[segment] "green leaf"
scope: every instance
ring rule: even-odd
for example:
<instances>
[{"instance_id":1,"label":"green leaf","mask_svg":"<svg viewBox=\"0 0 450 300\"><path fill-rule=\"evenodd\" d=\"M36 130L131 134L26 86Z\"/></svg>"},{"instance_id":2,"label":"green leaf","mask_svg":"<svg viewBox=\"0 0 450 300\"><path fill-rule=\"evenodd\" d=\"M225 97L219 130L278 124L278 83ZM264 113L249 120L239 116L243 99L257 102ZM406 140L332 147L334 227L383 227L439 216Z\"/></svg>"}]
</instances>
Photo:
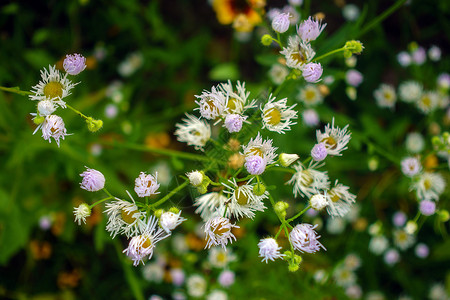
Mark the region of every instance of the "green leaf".
<instances>
[{"instance_id":1,"label":"green leaf","mask_svg":"<svg viewBox=\"0 0 450 300\"><path fill-rule=\"evenodd\" d=\"M209 74L210 79L218 81L235 80L239 79L239 70L237 66L233 63L224 63L218 65L211 70Z\"/></svg>"}]
</instances>

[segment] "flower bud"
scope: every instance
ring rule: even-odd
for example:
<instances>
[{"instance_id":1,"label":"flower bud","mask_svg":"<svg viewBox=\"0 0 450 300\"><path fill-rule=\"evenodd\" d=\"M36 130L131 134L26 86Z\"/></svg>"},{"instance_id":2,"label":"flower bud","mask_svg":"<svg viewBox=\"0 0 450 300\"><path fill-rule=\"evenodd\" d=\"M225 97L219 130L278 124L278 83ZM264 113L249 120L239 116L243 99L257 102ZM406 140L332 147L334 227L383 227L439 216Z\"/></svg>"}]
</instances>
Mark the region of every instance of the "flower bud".
<instances>
[{"instance_id":1,"label":"flower bud","mask_svg":"<svg viewBox=\"0 0 450 300\"><path fill-rule=\"evenodd\" d=\"M282 218L284 219L286 215L286 210L289 206L289 204L285 202L281 201L280 201L275 204L274 209L277 214L278 215Z\"/></svg>"},{"instance_id":2,"label":"flower bud","mask_svg":"<svg viewBox=\"0 0 450 300\"><path fill-rule=\"evenodd\" d=\"M327 200L325 196L321 194L316 194L311 197L310 201L309 201L312 208L316 210L321 210L327 206L328 204Z\"/></svg>"},{"instance_id":3,"label":"flower bud","mask_svg":"<svg viewBox=\"0 0 450 300\"><path fill-rule=\"evenodd\" d=\"M272 24L272 28L275 32L282 33L286 32L289 28L290 22L290 17L289 13L280 13L273 19Z\"/></svg>"},{"instance_id":4,"label":"flower bud","mask_svg":"<svg viewBox=\"0 0 450 300\"><path fill-rule=\"evenodd\" d=\"M351 41L347 41L345 45L346 50L350 51L353 54L360 54L364 48L362 43L360 41L352 40Z\"/></svg>"},{"instance_id":5,"label":"flower bud","mask_svg":"<svg viewBox=\"0 0 450 300\"><path fill-rule=\"evenodd\" d=\"M193 171L191 172L186 174L190 182L190 184L194 186L195 187L197 187L201 185L205 177L203 172L201 171Z\"/></svg>"},{"instance_id":6,"label":"flower bud","mask_svg":"<svg viewBox=\"0 0 450 300\"><path fill-rule=\"evenodd\" d=\"M287 167L289 166L296 161L299 157L297 154L293 154L281 153L279 157L280 162L282 166Z\"/></svg>"},{"instance_id":7,"label":"flower bud","mask_svg":"<svg viewBox=\"0 0 450 300\"><path fill-rule=\"evenodd\" d=\"M37 117L33 118L33 122L37 125L42 124L44 122L45 118L46 117L40 116L35 116Z\"/></svg>"},{"instance_id":8,"label":"flower bud","mask_svg":"<svg viewBox=\"0 0 450 300\"><path fill-rule=\"evenodd\" d=\"M161 216L164 212L164 210L162 209L158 209L154 212L154 216L158 218L162 217Z\"/></svg>"},{"instance_id":9,"label":"flower bud","mask_svg":"<svg viewBox=\"0 0 450 300\"><path fill-rule=\"evenodd\" d=\"M169 212L171 212L175 214L177 214L181 211L176 207L171 207L169 210Z\"/></svg>"},{"instance_id":10,"label":"flower bud","mask_svg":"<svg viewBox=\"0 0 450 300\"><path fill-rule=\"evenodd\" d=\"M408 221L405 227L405 232L409 234L414 234L417 230L418 227L416 222L415 222L411 220L409 221Z\"/></svg>"},{"instance_id":11,"label":"flower bud","mask_svg":"<svg viewBox=\"0 0 450 300\"><path fill-rule=\"evenodd\" d=\"M264 34L266 35L263 35L261 39L261 43L265 46L270 46L272 44L273 40L273 38L268 34Z\"/></svg>"},{"instance_id":12,"label":"flower bud","mask_svg":"<svg viewBox=\"0 0 450 300\"><path fill-rule=\"evenodd\" d=\"M442 209L438 211L438 214L440 221L445 222L446 222L450 219L450 215L448 211L444 209Z\"/></svg>"},{"instance_id":13,"label":"flower bud","mask_svg":"<svg viewBox=\"0 0 450 300\"><path fill-rule=\"evenodd\" d=\"M263 184L259 183L257 183L253 188L253 194L257 196L261 196L265 193L266 189L266 188Z\"/></svg>"},{"instance_id":14,"label":"flower bud","mask_svg":"<svg viewBox=\"0 0 450 300\"><path fill-rule=\"evenodd\" d=\"M91 117L88 117L86 121L88 128L89 131L94 132L95 132L102 128L103 124L103 121L101 120L96 120Z\"/></svg>"}]
</instances>

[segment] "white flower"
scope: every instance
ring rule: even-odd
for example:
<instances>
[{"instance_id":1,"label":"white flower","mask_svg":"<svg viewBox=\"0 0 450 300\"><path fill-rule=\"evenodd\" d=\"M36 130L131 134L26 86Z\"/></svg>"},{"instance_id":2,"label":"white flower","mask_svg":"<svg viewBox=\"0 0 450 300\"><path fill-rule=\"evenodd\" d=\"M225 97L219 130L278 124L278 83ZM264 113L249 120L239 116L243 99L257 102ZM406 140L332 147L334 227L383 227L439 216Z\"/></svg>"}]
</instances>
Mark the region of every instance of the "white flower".
<instances>
[{"instance_id":1,"label":"white flower","mask_svg":"<svg viewBox=\"0 0 450 300\"><path fill-rule=\"evenodd\" d=\"M44 121L41 125L37 127L33 134L40 128L41 128L42 132L42 137L46 140L48 140L51 144L51 138L53 138L59 147L60 145L60 139L64 140L65 136L69 135L66 130L64 122L62 118L56 115L50 115L46 117Z\"/></svg>"},{"instance_id":2,"label":"white flower","mask_svg":"<svg viewBox=\"0 0 450 300\"><path fill-rule=\"evenodd\" d=\"M230 80L226 83L221 83L217 88L226 98L226 100L222 114L223 118L224 117L229 114L237 114L241 115L248 109L256 107L256 100L254 99L250 101L249 98L250 93L245 88L245 82L241 84L238 80L237 82L235 91L232 84Z\"/></svg>"},{"instance_id":3,"label":"white flower","mask_svg":"<svg viewBox=\"0 0 450 300\"><path fill-rule=\"evenodd\" d=\"M428 297L432 300L449 300L450 297L446 290L445 286L441 283L435 283L431 286Z\"/></svg>"},{"instance_id":4,"label":"white flower","mask_svg":"<svg viewBox=\"0 0 450 300\"><path fill-rule=\"evenodd\" d=\"M85 203L83 203L76 207L74 208L75 222L77 222L79 226L80 224L81 226L81 222L86 223L86 217L87 217L91 215L91 210L89 206Z\"/></svg>"},{"instance_id":5,"label":"white flower","mask_svg":"<svg viewBox=\"0 0 450 300\"><path fill-rule=\"evenodd\" d=\"M327 209L328 214L333 217L341 217L345 215L350 209L352 204L355 202L356 196L348 191L349 187L339 183L336 179L335 185L332 189L327 192L326 196L328 204Z\"/></svg>"},{"instance_id":6,"label":"white flower","mask_svg":"<svg viewBox=\"0 0 450 300\"><path fill-rule=\"evenodd\" d=\"M259 252L259 257L263 257L262 261L268 262L268 260L274 261L275 259L283 257L284 255L279 252L283 248L278 246L278 244L275 239L271 238L264 238L266 239L261 239L259 243L258 242Z\"/></svg>"},{"instance_id":7,"label":"white flower","mask_svg":"<svg viewBox=\"0 0 450 300\"><path fill-rule=\"evenodd\" d=\"M160 227L166 231L166 233L169 233L184 221L186 221L186 219L182 217L180 217L181 213L181 211L180 211L176 214L172 212L168 211L170 212L164 212L161 216L159 221L160 223Z\"/></svg>"},{"instance_id":8,"label":"white flower","mask_svg":"<svg viewBox=\"0 0 450 300\"><path fill-rule=\"evenodd\" d=\"M297 112L293 108L297 105L295 104L289 107L286 104L288 99L286 98L276 101L275 102L276 98L269 94L269 99L262 109L262 116L261 114L263 124L262 129L266 128L271 131L274 131L278 133L283 133L286 131L290 130L290 126L298 123L291 121L297 119Z\"/></svg>"},{"instance_id":9,"label":"white flower","mask_svg":"<svg viewBox=\"0 0 450 300\"><path fill-rule=\"evenodd\" d=\"M200 214L201 218L205 221L211 218L215 211L223 207L228 198L216 192L211 192L213 193L208 193L196 198L194 202L194 206L198 206L194 213Z\"/></svg>"},{"instance_id":10,"label":"white flower","mask_svg":"<svg viewBox=\"0 0 450 300\"><path fill-rule=\"evenodd\" d=\"M387 238L383 236L373 236L369 243L369 250L373 253L377 255L379 255L383 253L387 248L389 244Z\"/></svg>"},{"instance_id":11,"label":"white flower","mask_svg":"<svg viewBox=\"0 0 450 300\"><path fill-rule=\"evenodd\" d=\"M218 217L213 217L204 224L204 231L206 235L206 244L205 248L209 248L212 246L221 246L225 249L228 242L232 242L233 239L236 240L235 236L232 234L231 230L234 226L235 229L240 227L232 224L228 218Z\"/></svg>"},{"instance_id":12,"label":"white flower","mask_svg":"<svg viewBox=\"0 0 450 300\"><path fill-rule=\"evenodd\" d=\"M291 68L302 70L304 65L310 62L315 55L315 53L310 44L300 39L299 35L294 37L290 36L288 43L288 47L284 47L280 54L284 55L286 60L286 65Z\"/></svg>"},{"instance_id":13,"label":"white flower","mask_svg":"<svg viewBox=\"0 0 450 300\"><path fill-rule=\"evenodd\" d=\"M402 101L409 103L413 103L419 100L421 96L423 91L423 87L420 83L416 81L410 80L411 81L406 81L401 83L398 88L399 92L399 96Z\"/></svg>"},{"instance_id":14,"label":"white flower","mask_svg":"<svg viewBox=\"0 0 450 300\"><path fill-rule=\"evenodd\" d=\"M191 275L187 280L186 282L187 292L191 297L201 297L205 294L207 286L207 283L203 276L197 275Z\"/></svg>"},{"instance_id":15,"label":"white flower","mask_svg":"<svg viewBox=\"0 0 450 300\"><path fill-rule=\"evenodd\" d=\"M133 265L136 266L141 262L143 262L143 259L148 256L148 260L152 257L156 243L165 238L169 236L165 231L158 227L158 220L153 216L151 216L146 223L140 223L138 233L139 235L135 236L131 239L127 248L123 251L127 256L133 260Z\"/></svg>"},{"instance_id":16,"label":"white flower","mask_svg":"<svg viewBox=\"0 0 450 300\"><path fill-rule=\"evenodd\" d=\"M194 101L200 106L196 110L199 110L202 117L209 120L214 120L222 114L224 110L226 104L227 98L226 100L226 95L219 90L214 87L212 87L211 91L205 91L200 95L195 96L198 100Z\"/></svg>"},{"instance_id":17,"label":"white flower","mask_svg":"<svg viewBox=\"0 0 450 300\"><path fill-rule=\"evenodd\" d=\"M190 184L194 186L195 187L197 187L201 185L203 181L204 177L205 176L201 173L203 172L196 171L192 171L188 173L186 173L186 175L190 182Z\"/></svg>"},{"instance_id":18,"label":"white flower","mask_svg":"<svg viewBox=\"0 0 450 300\"><path fill-rule=\"evenodd\" d=\"M412 132L407 135L405 143L406 149L411 153L418 153L422 151L424 149L425 145L425 141L423 137L420 133L416 132Z\"/></svg>"},{"instance_id":19,"label":"white flower","mask_svg":"<svg viewBox=\"0 0 450 300\"><path fill-rule=\"evenodd\" d=\"M428 91L423 93L416 103L417 108L422 112L422 113L427 114L434 110L438 108L439 102L439 94L433 91Z\"/></svg>"},{"instance_id":20,"label":"white flower","mask_svg":"<svg viewBox=\"0 0 450 300\"><path fill-rule=\"evenodd\" d=\"M142 272L144 279L150 282L159 283L161 283L164 277L165 270L164 265L163 265L158 262L154 262L149 264L142 268Z\"/></svg>"},{"instance_id":21,"label":"white flower","mask_svg":"<svg viewBox=\"0 0 450 300\"><path fill-rule=\"evenodd\" d=\"M294 184L293 191L295 197L300 195L304 197L309 198L313 195L317 193L318 190L328 190L330 185L329 179L326 171L324 172L318 171L314 168L321 167L318 163L311 163L307 169L301 162L293 166L296 172L288 182L288 184Z\"/></svg>"},{"instance_id":22,"label":"white flower","mask_svg":"<svg viewBox=\"0 0 450 300\"><path fill-rule=\"evenodd\" d=\"M400 256L397 250L395 249L390 249L386 251L384 255L384 260L387 265L391 266L395 264L399 261L400 257Z\"/></svg>"},{"instance_id":23,"label":"white flower","mask_svg":"<svg viewBox=\"0 0 450 300\"><path fill-rule=\"evenodd\" d=\"M440 196L445 189L446 183L444 178L439 173L425 172L419 176L417 181L412 184L412 189L416 190L416 193L419 200L431 200L438 201Z\"/></svg>"},{"instance_id":24,"label":"white flower","mask_svg":"<svg viewBox=\"0 0 450 300\"><path fill-rule=\"evenodd\" d=\"M310 17L297 26L297 33L302 40L307 42L311 41L316 40L326 26L328 24L321 24L321 21L317 20L313 20L310 15Z\"/></svg>"},{"instance_id":25,"label":"white flower","mask_svg":"<svg viewBox=\"0 0 450 300\"><path fill-rule=\"evenodd\" d=\"M323 101L323 97L318 88L316 85L308 84L307 84L302 88L300 89L300 93L298 94L297 99L302 102L305 106L312 107L310 106L315 106L322 103Z\"/></svg>"},{"instance_id":26,"label":"white flower","mask_svg":"<svg viewBox=\"0 0 450 300\"><path fill-rule=\"evenodd\" d=\"M356 5L352 4L348 4L343 7L342 12L344 18L349 21L356 21L358 18L360 14L360 10L359 9Z\"/></svg>"},{"instance_id":27,"label":"white flower","mask_svg":"<svg viewBox=\"0 0 450 300\"><path fill-rule=\"evenodd\" d=\"M272 81L274 84L279 85L284 82L285 78L289 75L289 71L286 67L279 64L273 64L270 70L269 71L269 77Z\"/></svg>"},{"instance_id":28,"label":"white flower","mask_svg":"<svg viewBox=\"0 0 450 300\"><path fill-rule=\"evenodd\" d=\"M319 123L319 117L317 113L314 109L305 109L302 114L303 122L306 126L311 127L316 127Z\"/></svg>"},{"instance_id":29,"label":"white flower","mask_svg":"<svg viewBox=\"0 0 450 300\"><path fill-rule=\"evenodd\" d=\"M139 197L144 197L153 195L158 194L157 190L159 187L161 185L157 183L157 171L154 176L150 174L145 174L144 172L140 172L140 174L135 180L135 185L134 189L136 193Z\"/></svg>"},{"instance_id":30,"label":"white flower","mask_svg":"<svg viewBox=\"0 0 450 300\"><path fill-rule=\"evenodd\" d=\"M228 189L223 192L228 195L227 204L228 208L227 208L225 216L229 218L233 217L239 219L245 217L253 219L255 215L254 211L264 211L266 207L264 205L263 201L268 198L268 192L266 191L260 196L255 195L253 192L254 184L247 183L239 186L233 177L233 180L229 180L228 185L224 184L222 185Z\"/></svg>"},{"instance_id":31,"label":"white flower","mask_svg":"<svg viewBox=\"0 0 450 300\"><path fill-rule=\"evenodd\" d=\"M229 263L234 262L237 258L235 254L233 253L231 249L226 249L219 247L212 247L209 251L208 256L208 260L211 265L216 268L225 268Z\"/></svg>"},{"instance_id":32,"label":"white flower","mask_svg":"<svg viewBox=\"0 0 450 300\"><path fill-rule=\"evenodd\" d=\"M36 85L32 87L31 91L33 94L29 96L31 100L50 100L61 107L66 108L65 103L62 99L70 95L70 90L78 83L74 84L67 78L66 74L64 77L57 69L56 71L56 66L49 66L48 72L44 67L43 72L41 69L41 81Z\"/></svg>"},{"instance_id":33,"label":"white flower","mask_svg":"<svg viewBox=\"0 0 450 300\"><path fill-rule=\"evenodd\" d=\"M312 208L316 210L321 210L327 206L328 204L328 202L326 196L321 194L316 194L312 196L309 201Z\"/></svg>"},{"instance_id":34,"label":"white flower","mask_svg":"<svg viewBox=\"0 0 450 300\"><path fill-rule=\"evenodd\" d=\"M187 118L182 120L186 123L184 124L176 124L177 129L174 134L177 136L177 140L181 142L185 142L189 145L193 146L197 150L203 150L204 145L205 146L211 135L211 130L210 125L205 122L200 120L192 115L186 114Z\"/></svg>"},{"instance_id":35,"label":"white flower","mask_svg":"<svg viewBox=\"0 0 450 300\"><path fill-rule=\"evenodd\" d=\"M345 257L344 264L347 269L354 271L360 267L361 265L361 258L357 255L353 253L350 253Z\"/></svg>"},{"instance_id":36,"label":"white flower","mask_svg":"<svg viewBox=\"0 0 450 300\"><path fill-rule=\"evenodd\" d=\"M321 248L325 250L327 249L317 240L320 238L314 230L318 225L312 225L304 223L303 224L299 224L294 227L290 233L289 237L293 247L297 250L301 252L314 253L321 250L319 249Z\"/></svg>"},{"instance_id":37,"label":"white flower","mask_svg":"<svg viewBox=\"0 0 450 300\"><path fill-rule=\"evenodd\" d=\"M344 287L348 287L354 285L356 282L356 275L352 270L348 269L343 266L338 266L333 272L333 277L335 280L337 285Z\"/></svg>"},{"instance_id":38,"label":"white flower","mask_svg":"<svg viewBox=\"0 0 450 300\"><path fill-rule=\"evenodd\" d=\"M118 65L118 66L117 70L120 75L124 77L127 77L131 75L136 72L136 70L140 68L143 64L144 61L142 53L138 52L134 52L130 54Z\"/></svg>"},{"instance_id":39,"label":"white flower","mask_svg":"<svg viewBox=\"0 0 450 300\"><path fill-rule=\"evenodd\" d=\"M98 191L104 188L105 183L105 179L104 175L100 172L94 169L91 169L86 167L87 170L81 174L79 175L84 178L80 184L80 188L93 192Z\"/></svg>"},{"instance_id":40,"label":"white flower","mask_svg":"<svg viewBox=\"0 0 450 300\"><path fill-rule=\"evenodd\" d=\"M338 127L334 127L334 117L331 124L327 124L323 133L319 130L316 131L317 143L324 143L327 150L328 155L341 156L341 152L347 149L347 145L351 137L351 133L347 130L349 125L346 125L342 130Z\"/></svg>"},{"instance_id":41,"label":"white flower","mask_svg":"<svg viewBox=\"0 0 450 300\"><path fill-rule=\"evenodd\" d=\"M108 216L108 220L106 230L109 231L113 238L118 234L124 234L128 237L135 235L139 232L139 226L143 224L143 220L142 220L145 216L145 212L138 211L139 210L130 194L127 192L133 202L126 201L116 198L117 199L106 204L106 208L105 212Z\"/></svg>"},{"instance_id":42,"label":"white flower","mask_svg":"<svg viewBox=\"0 0 450 300\"><path fill-rule=\"evenodd\" d=\"M272 27L274 31L278 33L282 33L286 32L289 28L290 23L289 19L290 17L289 13L279 13L272 21Z\"/></svg>"},{"instance_id":43,"label":"white flower","mask_svg":"<svg viewBox=\"0 0 450 300\"><path fill-rule=\"evenodd\" d=\"M394 87L391 85L385 84L381 84L378 89L376 89L373 93L374 97L377 102L378 106L383 107L385 107L393 109L397 98Z\"/></svg>"},{"instance_id":44,"label":"white flower","mask_svg":"<svg viewBox=\"0 0 450 300\"><path fill-rule=\"evenodd\" d=\"M227 294L224 291L220 290L213 290L206 296L206 300L227 300L228 298Z\"/></svg>"},{"instance_id":45,"label":"white flower","mask_svg":"<svg viewBox=\"0 0 450 300\"><path fill-rule=\"evenodd\" d=\"M37 109L40 116L48 116L52 114L56 109L55 103L51 100L42 100L38 102Z\"/></svg>"},{"instance_id":46,"label":"white flower","mask_svg":"<svg viewBox=\"0 0 450 300\"><path fill-rule=\"evenodd\" d=\"M246 146L242 146L243 148L243 156L248 157L255 155L259 156L266 160L267 165L274 163L277 155L275 152L278 148L272 146L272 140L268 139L263 141L261 136L259 131L255 139L251 139Z\"/></svg>"},{"instance_id":47,"label":"white flower","mask_svg":"<svg viewBox=\"0 0 450 300\"><path fill-rule=\"evenodd\" d=\"M282 166L287 167L289 166L297 160L299 159L299 156L297 154L293 154L281 153L279 157L279 160Z\"/></svg>"},{"instance_id":48,"label":"white flower","mask_svg":"<svg viewBox=\"0 0 450 300\"><path fill-rule=\"evenodd\" d=\"M430 47L428 51L428 55L430 59L430 60L434 61L438 61L442 58L441 57L442 52L440 48L434 45Z\"/></svg>"},{"instance_id":49,"label":"white flower","mask_svg":"<svg viewBox=\"0 0 450 300\"><path fill-rule=\"evenodd\" d=\"M410 65L412 60L411 56L407 53L407 52L403 51L399 53L398 52L397 59L399 63L402 67L406 67Z\"/></svg>"},{"instance_id":50,"label":"white flower","mask_svg":"<svg viewBox=\"0 0 450 300\"><path fill-rule=\"evenodd\" d=\"M403 174L409 177L412 177L418 174L422 169L421 163L420 162L418 158L414 157L405 157L401 162L401 167Z\"/></svg>"},{"instance_id":51,"label":"white flower","mask_svg":"<svg viewBox=\"0 0 450 300\"><path fill-rule=\"evenodd\" d=\"M399 229L395 229L393 233L393 239L394 243L399 249L404 250L405 250L409 248L415 243L416 239L414 235L412 234L408 234L405 230Z\"/></svg>"}]
</instances>

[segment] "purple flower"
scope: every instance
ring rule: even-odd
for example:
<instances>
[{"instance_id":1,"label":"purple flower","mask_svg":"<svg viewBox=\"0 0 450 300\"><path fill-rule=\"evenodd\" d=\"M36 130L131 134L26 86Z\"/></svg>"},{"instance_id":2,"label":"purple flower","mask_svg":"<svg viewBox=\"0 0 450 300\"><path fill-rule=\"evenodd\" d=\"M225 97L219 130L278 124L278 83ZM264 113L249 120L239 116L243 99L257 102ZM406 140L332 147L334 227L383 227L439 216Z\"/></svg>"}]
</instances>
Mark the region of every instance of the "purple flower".
<instances>
[{"instance_id":1,"label":"purple flower","mask_svg":"<svg viewBox=\"0 0 450 300\"><path fill-rule=\"evenodd\" d=\"M82 189L93 192L98 191L104 188L105 183L105 179L104 175L100 172L96 170L92 169L90 169L86 167L87 169L88 170L79 175L83 178L82 182L80 185Z\"/></svg>"},{"instance_id":2,"label":"purple flower","mask_svg":"<svg viewBox=\"0 0 450 300\"><path fill-rule=\"evenodd\" d=\"M401 211L399 211L395 213L393 217L393 222L395 226L399 227L403 226L406 222L407 218L406 214Z\"/></svg>"},{"instance_id":3,"label":"purple flower","mask_svg":"<svg viewBox=\"0 0 450 300\"><path fill-rule=\"evenodd\" d=\"M286 32L289 28L290 22L290 17L289 13L280 13L273 19L272 23L272 27L275 32L282 33Z\"/></svg>"},{"instance_id":4,"label":"purple flower","mask_svg":"<svg viewBox=\"0 0 450 300\"><path fill-rule=\"evenodd\" d=\"M316 225L314 226L310 224L303 223L296 226L294 228L290 233L290 240L294 248L301 252L314 253L318 251L322 248L326 250L324 246L318 241L319 237L314 230L318 226Z\"/></svg>"},{"instance_id":5,"label":"purple flower","mask_svg":"<svg viewBox=\"0 0 450 300\"><path fill-rule=\"evenodd\" d=\"M175 268L170 270L170 275L172 279L172 283L176 286L180 286L184 283L185 279L185 274L183 270L179 268Z\"/></svg>"},{"instance_id":6,"label":"purple flower","mask_svg":"<svg viewBox=\"0 0 450 300\"><path fill-rule=\"evenodd\" d=\"M410 55L407 52L403 51L397 55L397 59L399 63L402 67L406 67L410 65L412 60Z\"/></svg>"},{"instance_id":7,"label":"purple flower","mask_svg":"<svg viewBox=\"0 0 450 300\"><path fill-rule=\"evenodd\" d=\"M86 67L86 58L79 54L74 54L72 55L66 55L66 59L65 57L63 64L63 67L66 72L71 75L76 75L83 71Z\"/></svg>"},{"instance_id":8,"label":"purple flower","mask_svg":"<svg viewBox=\"0 0 450 300\"><path fill-rule=\"evenodd\" d=\"M319 121L319 116L315 110L313 109L307 109L302 113L303 121L308 127L314 127L318 125L320 120Z\"/></svg>"},{"instance_id":9,"label":"purple flower","mask_svg":"<svg viewBox=\"0 0 450 300\"><path fill-rule=\"evenodd\" d=\"M418 47L412 54L412 59L416 64L421 65L425 62L426 58L426 52L424 48L422 47Z\"/></svg>"},{"instance_id":10,"label":"purple flower","mask_svg":"<svg viewBox=\"0 0 450 300\"><path fill-rule=\"evenodd\" d=\"M247 116L245 116L245 117L238 114L230 114L228 115L227 115L225 120L224 125L228 130L230 133L235 132L239 132L241 129L244 121L246 120Z\"/></svg>"},{"instance_id":11,"label":"purple flower","mask_svg":"<svg viewBox=\"0 0 450 300\"><path fill-rule=\"evenodd\" d=\"M415 252L416 256L420 258L424 258L428 257L429 253L429 247L426 245L422 243L419 243L415 248Z\"/></svg>"},{"instance_id":12,"label":"purple flower","mask_svg":"<svg viewBox=\"0 0 450 300\"><path fill-rule=\"evenodd\" d=\"M448 89L450 86L450 74L446 73L442 73L438 76L437 81L437 83L438 87L444 89Z\"/></svg>"},{"instance_id":13,"label":"purple flower","mask_svg":"<svg viewBox=\"0 0 450 300\"><path fill-rule=\"evenodd\" d=\"M436 203L430 200L424 200L420 202L419 209L422 214L426 216L429 216L434 214L436 210Z\"/></svg>"},{"instance_id":14,"label":"purple flower","mask_svg":"<svg viewBox=\"0 0 450 300\"><path fill-rule=\"evenodd\" d=\"M322 76L323 70L323 69L320 63L308 63L303 67L302 71L302 75L307 82L314 83L319 81L321 76Z\"/></svg>"},{"instance_id":15,"label":"purple flower","mask_svg":"<svg viewBox=\"0 0 450 300\"><path fill-rule=\"evenodd\" d=\"M397 250L393 249L391 249L387 251L384 256L384 261L385 259L386 264L390 265L390 266L395 264L399 261L400 257L400 256Z\"/></svg>"},{"instance_id":16,"label":"purple flower","mask_svg":"<svg viewBox=\"0 0 450 300\"><path fill-rule=\"evenodd\" d=\"M316 161L320 161L324 160L327 156L327 151L326 147L324 143L318 143L312 148L311 153L312 158Z\"/></svg>"},{"instance_id":17,"label":"purple flower","mask_svg":"<svg viewBox=\"0 0 450 300\"><path fill-rule=\"evenodd\" d=\"M354 69L351 69L346 72L346 82L350 85L356 87L357 87L362 83L363 79L363 75L358 71Z\"/></svg>"},{"instance_id":18,"label":"purple flower","mask_svg":"<svg viewBox=\"0 0 450 300\"><path fill-rule=\"evenodd\" d=\"M326 26L326 24L321 24L320 21L316 20L312 20L311 15L307 20L303 21L297 28L297 32L301 39L307 42L315 40L321 33Z\"/></svg>"},{"instance_id":19,"label":"purple flower","mask_svg":"<svg viewBox=\"0 0 450 300\"><path fill-rule=\"evenodd\" d=\"M261 157L257 155L253 155L246 158L245 167L250 174L253 175L259 175L263 173L266 167L266 160Z\"/></svg>"},{"instance_id":20,"label":"purple flower","mask_svg":"<svg viewBox=\"0 0 450 300\"><path fill-rule=\"evenodd\" d=\"M232 285L235 281L235 273L229 270L225 270L221 272L218 278L218 281L220 285L224 287L228 287Z\"/></svg>"}]
</instances>

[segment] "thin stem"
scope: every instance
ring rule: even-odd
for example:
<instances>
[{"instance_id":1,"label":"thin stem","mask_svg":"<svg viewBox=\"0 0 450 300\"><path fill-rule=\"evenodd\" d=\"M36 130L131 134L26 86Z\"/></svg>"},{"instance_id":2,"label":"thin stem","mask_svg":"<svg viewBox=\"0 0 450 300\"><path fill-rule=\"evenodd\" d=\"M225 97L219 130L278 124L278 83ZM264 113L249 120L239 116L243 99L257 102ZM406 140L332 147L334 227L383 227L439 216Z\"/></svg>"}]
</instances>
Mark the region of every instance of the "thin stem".
<instances>
[{"instance_id":1,"label":"thin stem","mask_svg":"<svg viewBox=\"0 0 450 300\"><path fill-rule=\"evenodd\" d=\"M311 205L308 205L308 206L296 215L293 217L285 221L288 223L292 222L293 221L302 215L308 210L311 208Z\"/></svg>"},{"instance_id":2,"label":"thin stem","mask_svg":"<svg viewBox=\"0 0 450 300\"><path fill-rule=\"evenodd\" d=\"M70 109L77 114L83 118L87 120L88 120L89 117L86 116L82 113L76 109L71 106L67 104L66 103L66 107Z\"/></svg>"},{"instance_id":3,"label":"thin stem","mask_svg":"<svg viewBox=\"0 0 450 300\"><path fill-rule=\"evenodd\" d=\"M105 188L101 189L110 197L113 197L111 193Z\"/></svg>"},{"instance_id":4,"label":"thin stem","mask_svg":"<svg viewBox=\"0 0 450 300\"><path fill-rule=\"evenodd\" d=\"M23 91L18 88L20 87L4 87L0 86L0 90L7 92L9 92L17 94L24 96L29 95L33 95L33 93L28 91Z\"/></svg>"},{"instance_id":5,"label":"thin stem","mask_svg":"<svg viewBox=\"0 0 450 300\"><path fill-rule=\"evenodd\" d=\"M89 206L91 209L97 205L107 200L115 198L112 196L109 197L105 198L98 201L94 203Z\"/></svg>"},{"instance_id":6,"label":"thin stem","mask_svg":"<svg viewBox=\"0 0 450 300\"><path fill-rule=\"evenodd\" d=\"M294 174L297 172L293 169L287 168L277 166L273 166L275 167L266 168L266 171L274 171L285 172Z\"/></svg>"},{"instance_id":7,"label":"thin stem","mask_svg":"<svg viewBox=\"0 0 450 300\"><path fill-rule=\"evenodd\" d=\"M180 185L165 196L161 199L155 203L151 205L151 207L152 209L157 207L162 204L168 200L175 194L189 184L189 180L185 180L185 182Z\"/></svg>"},{"instance_id":8,"label":"thin stem","mask_svg":"<svg viewBox=\"0 0 450 300\"><path fill-rule=\"evenodd\" d=\"M345 45L344 47L333 50L318 57L313 60L318 61L326 57L339 52L346 50L346 49Z\"/></svg>"},{"instance_id":9,"label":"thin stem","mask_svg":"<svg viewBox=\"0 0 450 300\"><path fill-rule=\"evenodd\" d=\"M274 238L276 240L281 232L284 228L285 227L285 223L282 223L280 226L280 227Z\"/></svg>"}]
</instances>

